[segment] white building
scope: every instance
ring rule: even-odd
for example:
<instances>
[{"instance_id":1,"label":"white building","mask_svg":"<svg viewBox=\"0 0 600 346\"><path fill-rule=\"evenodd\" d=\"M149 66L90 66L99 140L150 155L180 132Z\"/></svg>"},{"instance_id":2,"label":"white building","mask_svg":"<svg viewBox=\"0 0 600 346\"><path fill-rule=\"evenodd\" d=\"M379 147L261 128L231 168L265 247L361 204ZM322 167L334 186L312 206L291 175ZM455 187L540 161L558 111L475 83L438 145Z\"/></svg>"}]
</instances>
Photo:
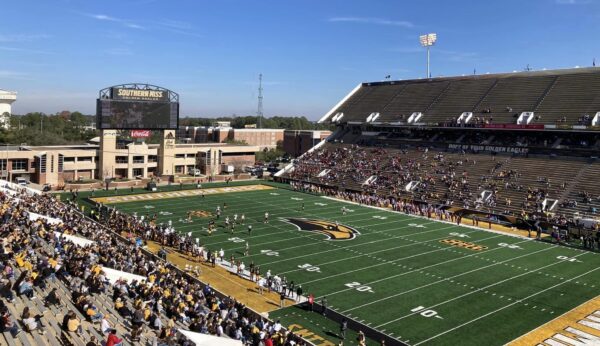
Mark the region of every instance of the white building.
<instances>
[{"instance_id":1,"label":"white building","mask_svg":"<svg viewBox=\"0 0 600 346\"><path fill-rule=\"evenodd\" d=\"M14 101L16 101L17 93L0 89L0 127L7 129L11 128L10 127L10 115L12 114L11 110L11 106Z\"/></svg>"}]
</instances>

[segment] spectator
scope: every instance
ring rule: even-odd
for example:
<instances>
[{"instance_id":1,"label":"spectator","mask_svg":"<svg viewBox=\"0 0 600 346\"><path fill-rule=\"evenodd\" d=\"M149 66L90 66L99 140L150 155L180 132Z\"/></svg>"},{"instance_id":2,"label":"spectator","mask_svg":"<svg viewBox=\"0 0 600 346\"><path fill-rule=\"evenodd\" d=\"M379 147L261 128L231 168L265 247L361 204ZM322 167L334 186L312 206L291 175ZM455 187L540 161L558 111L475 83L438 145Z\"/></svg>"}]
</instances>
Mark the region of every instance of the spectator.
<instances>
[{"instance_id":1,"label":"spectator","mask_svg":"<svg viewBox=\"0 0 600 346\"><path fill-rule=\"evenodd\" d=\"M109 333L112 328L110 323L108 320L109 315L108 314L104 316L103 317L101 323L101 333L105 335Z\"/></svg>"},{"instance_id":2,"label":"spectator","mask_svg":"<svg viewBox=\"0 0 600 346\"><path fill-rule=\"evenodd\" d=\"M57 289L55 288L54 287L46 297L45 300L45 306L47 306L60 305L61 303L59 298L57 294Z\"/></svg>"},{"instance_id":3,"label":"spectator","mask_svg":"<svg viewBox=\"0 0 600 346\"><path fill-rule=\"evenodd\" d=\"M43 326L41 322L41 317L40 315L32 316L27 307L26 307L22 315L22 321L26 331L30 333L34 331L34 330L38 330L41 334L45 334L45 330L42 330Z\"/></svg>"},{"instance_id":4,"label":"spectator","mask_svg":"<svg viewBox=\"0 0 600 346\"><path fill-rule=\"evenodd\" d=\"M99 344L95 336L91 336L90 339L91 340L86 343L86 346L101 346L100 342Z\"/></svg>"},{"instance_id":5,"label":"spectator","mask_svg":"<svg viewBox=\"0 0 600 346\"><path fill-rule=\"evenodd\" d=\"M122 339L117 337L116 335L117 331L116 329L111 329L110 333L108 335L105 346L120 346L123 340Z\"/></svg>"},{"instance_id":6,"label":"spectator","mask_svg":"<svg viewBox=\"0 0 600 346\"><path fill-rule=\"evenodd\" d=\"M16 337L21 331L15 322L11 320L10 316L10 312L5 308L1 315L0 328L0 332L2 332L9 331L13 337Z\"/></svg>"}]
</instances>

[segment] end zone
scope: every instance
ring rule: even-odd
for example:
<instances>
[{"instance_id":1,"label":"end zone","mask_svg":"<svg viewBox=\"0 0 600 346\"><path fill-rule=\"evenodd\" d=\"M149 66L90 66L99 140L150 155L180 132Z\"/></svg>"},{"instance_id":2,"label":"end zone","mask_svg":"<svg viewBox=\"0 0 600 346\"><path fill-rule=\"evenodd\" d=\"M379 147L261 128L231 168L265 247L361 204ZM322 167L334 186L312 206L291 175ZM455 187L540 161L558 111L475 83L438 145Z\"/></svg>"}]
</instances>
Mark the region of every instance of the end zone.
<instances>
[{"instance_id":1,"label":"end zone","mask_svg":"<svg viewBox=\"0 0 600 346\"><path fill-rule=\"evenodd\" d=\"M94 202L106 204L112 204L128 202L134 202L154 200L159 200L171 198L187 197L205 195L254 191L275 189L276 188L266 185L244 185L240 186L236 186L215 188L197 189L164 192L146 193L130 195L120 195L108 197L89 198Z\"/></svg>"},{"instance_id":2,"label":"end zone","mask_svg":"<svg viewBox=\"0 0 600 346\"><path fill-rule=\"evenodd\" d=\"M596 345L600 344L600 295L595 298L588 301L526 334L508 343L507 346L536 345L556 345L560 344L579 345Z\"/></svg>"}]
</instances>

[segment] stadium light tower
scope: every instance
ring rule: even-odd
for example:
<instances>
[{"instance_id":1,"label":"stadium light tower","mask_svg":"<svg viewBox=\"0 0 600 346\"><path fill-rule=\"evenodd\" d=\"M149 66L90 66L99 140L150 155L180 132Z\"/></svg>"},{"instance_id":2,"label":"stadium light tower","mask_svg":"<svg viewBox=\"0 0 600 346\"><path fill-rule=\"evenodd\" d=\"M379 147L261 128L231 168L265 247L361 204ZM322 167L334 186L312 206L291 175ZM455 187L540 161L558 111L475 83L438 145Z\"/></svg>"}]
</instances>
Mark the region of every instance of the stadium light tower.
<instances>
[{"instance_id":1,"label":"stadium light tower","mask_svg":"<svg viewBox=\"0 0 600 346\"><path fill-rule=\"evenodd\" d=\"M435 33L428 33L430 34L422 35L420 37L420 42L422 46L427 48L427 78L431 78L430 71L430 47L434 45L437 40L437 34Z\"/></svg>"}]
</instances>

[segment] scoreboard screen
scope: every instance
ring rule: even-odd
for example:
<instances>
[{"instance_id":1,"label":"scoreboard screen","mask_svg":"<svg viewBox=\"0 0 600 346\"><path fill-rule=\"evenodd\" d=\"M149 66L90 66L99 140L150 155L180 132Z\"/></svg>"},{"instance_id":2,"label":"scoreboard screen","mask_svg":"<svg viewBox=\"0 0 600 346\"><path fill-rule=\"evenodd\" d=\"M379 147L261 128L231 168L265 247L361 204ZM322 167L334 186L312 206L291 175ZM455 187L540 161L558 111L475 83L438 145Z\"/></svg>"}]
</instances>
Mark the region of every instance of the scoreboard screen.
<instances>
[{"instance_id":1,"label":"scoreboard screen","mask_svg":"<svg viewBox=\"0 0 600 346\"><path fill-rule=\"evenodd\" d=\"M179 109L179 104L175 102L161 102L143 101L104 99L97 99L97 107L98 129L105 129L176 129L178 126Z\"/></svg>"}]
</instances>

